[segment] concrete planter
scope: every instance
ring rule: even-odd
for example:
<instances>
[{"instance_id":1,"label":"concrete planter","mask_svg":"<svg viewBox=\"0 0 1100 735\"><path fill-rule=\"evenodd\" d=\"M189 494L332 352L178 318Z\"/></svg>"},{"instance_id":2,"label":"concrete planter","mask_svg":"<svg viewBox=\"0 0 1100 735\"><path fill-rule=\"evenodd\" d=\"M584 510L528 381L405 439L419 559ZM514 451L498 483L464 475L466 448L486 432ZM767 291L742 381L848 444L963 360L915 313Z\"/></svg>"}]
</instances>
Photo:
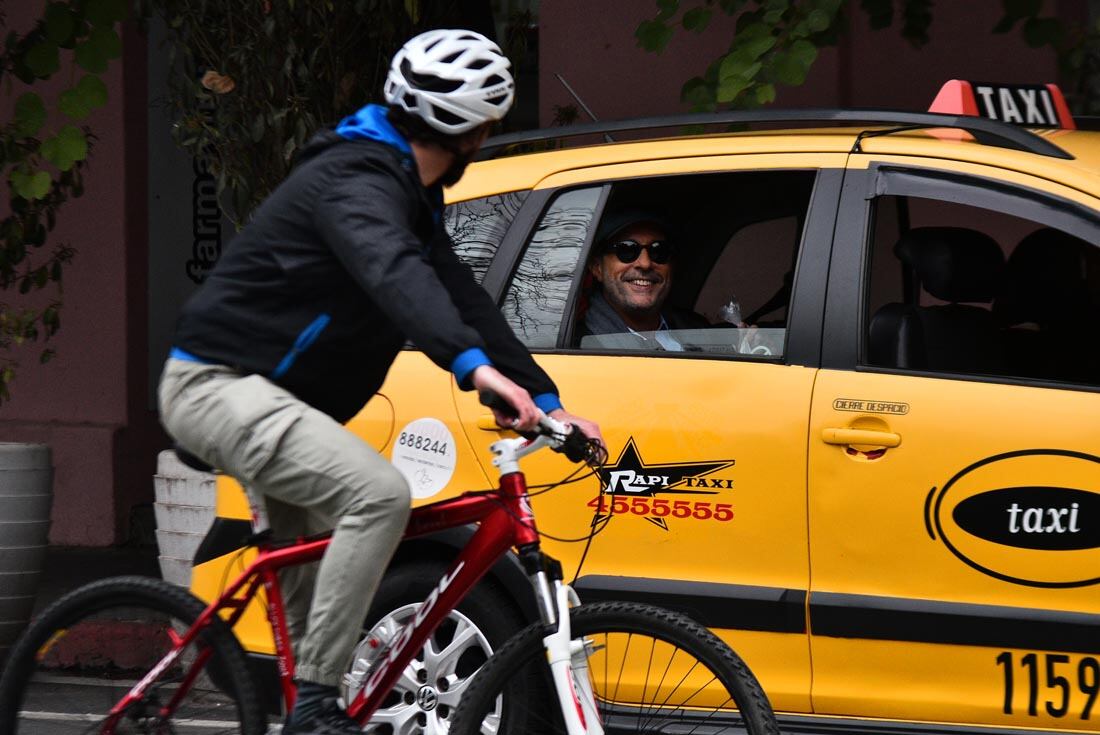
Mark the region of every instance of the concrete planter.
<instances>
[{"instance_id":1,"label":"concrete planter","mask_svg":"<svg viewBox=\"0 0 1100 735\"><path fill-rule=\"evenodd\" d=\"M154 509L157 527L156 534L159 552L158 559L163 579L186 588L190 583L192 560L215 517L215 475L198 472L181 463L173 451L163 451L158 457L158 469L154 478L155 494Z\"/></svg>"},{"instance_id":2,"label":"concrete planter","mask_svg":"<svg viewBox=\"0 0 1100 735\"><path fill-rule=\"evenodd\" d=\"M48 540L52 502L52 467L49 446L34 444L0 443L0 660L5 659L9 648L28 623L33 606Z\"/></svg>"}]
</instances>

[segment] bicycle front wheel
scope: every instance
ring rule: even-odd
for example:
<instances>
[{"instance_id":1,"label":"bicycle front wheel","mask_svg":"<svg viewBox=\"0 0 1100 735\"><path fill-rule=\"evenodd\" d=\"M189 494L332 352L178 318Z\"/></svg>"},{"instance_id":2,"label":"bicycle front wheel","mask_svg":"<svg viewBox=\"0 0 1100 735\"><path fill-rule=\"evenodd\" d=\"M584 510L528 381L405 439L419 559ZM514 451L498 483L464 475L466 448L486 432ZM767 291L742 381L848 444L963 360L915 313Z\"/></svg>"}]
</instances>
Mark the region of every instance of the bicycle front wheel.
<instances>
[{"instance_id":1,"label":"bicycle front wheel","mask_svg":"<svg viewBox=\"0 0 1100 735\"><path fill-rule=\"evenodd\" d=\"M581 606L571 611L572 636L588 642L588 675L604 731L611 733L723 732L726 728L747 730L750 735L778 735L779 731L767 697L748 667L729 647L700 624L678 613L638 603L607 602ZM541 624L524 629L496 653L476 675L455 714L450 735L504 735L566 733L547 663Z\"/></svg>"},{"instance_id":2,"label":"bicycle front wheel","mask_svg":"<svg viewBox=\"0 0 1100 735\"><path fill-rule=\"evenodd\" d=\"M138 577L119 577L89 584L59 599L31 624L12 650L0 683L0 732L4 735L74 735L86 733L237 733L261 735L267 728L240 645L220 619L213 622L173 663L154 674L153 670L205 608L202 602L184 590L160 580ZM142 696L116 709L137 683L148 676L149 684Z\"/></svg>"}]
</instances>

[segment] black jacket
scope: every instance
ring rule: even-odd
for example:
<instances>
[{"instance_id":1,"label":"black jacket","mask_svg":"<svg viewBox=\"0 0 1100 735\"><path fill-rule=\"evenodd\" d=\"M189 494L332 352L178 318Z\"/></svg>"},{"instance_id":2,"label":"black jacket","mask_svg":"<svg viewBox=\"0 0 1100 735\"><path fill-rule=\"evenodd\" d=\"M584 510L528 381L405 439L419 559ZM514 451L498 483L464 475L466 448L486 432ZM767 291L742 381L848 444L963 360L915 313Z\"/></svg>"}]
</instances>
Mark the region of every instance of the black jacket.
<instances>
[{"instance_id":1,"label":"black jacket","mask_svg":"<svg viewBox=\"0 0 1100 735\"><path fill-rule=\"evenodd\" d=\"M253 219L229 245L207 280L185 306L178 323L175 346L205 361L234 366L243 372L263 374L342 423L353 417L379 389L393 360L408 339L443 369L451 369L456 358L472 348L481 348L496 367L536 396L558 392L513 333L497 307L454 253L440 221L441 191L421 186L413 157L388 143L346 138L327 130L314 137L291 174L256 211Z\"/></svg>"}]
</instances>

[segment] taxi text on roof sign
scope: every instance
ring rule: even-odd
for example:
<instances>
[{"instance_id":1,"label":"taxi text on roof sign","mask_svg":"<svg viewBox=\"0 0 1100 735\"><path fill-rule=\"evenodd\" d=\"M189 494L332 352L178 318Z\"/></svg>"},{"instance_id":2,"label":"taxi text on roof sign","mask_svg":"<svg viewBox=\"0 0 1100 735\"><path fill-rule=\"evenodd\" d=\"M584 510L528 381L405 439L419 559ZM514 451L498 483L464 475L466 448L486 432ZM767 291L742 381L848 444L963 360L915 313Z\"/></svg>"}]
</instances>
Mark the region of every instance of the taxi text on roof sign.
<instances>
[{"instance_id":1,"label":"taxi text on roof sign","mask_svg":"<svg viewBox=\"0 0 1100 735\"><path fill-rule=\"evenodd\" d=\"M974 82L962 80L952 80L945 83L930 107L929 112L978 116L1030 127L1044 127L1068 129L1077 129L1061 90L1055 84L1035 85Z\"/></svg>"}]
</instances>

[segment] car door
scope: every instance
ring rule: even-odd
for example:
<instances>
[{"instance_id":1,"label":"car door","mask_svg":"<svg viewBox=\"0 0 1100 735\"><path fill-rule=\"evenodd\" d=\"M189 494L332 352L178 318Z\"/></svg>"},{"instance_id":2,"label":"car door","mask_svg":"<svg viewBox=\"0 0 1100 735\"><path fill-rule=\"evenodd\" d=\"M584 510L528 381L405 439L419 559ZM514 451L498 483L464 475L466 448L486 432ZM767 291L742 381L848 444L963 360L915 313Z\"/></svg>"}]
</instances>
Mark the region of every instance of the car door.
<instances>
[{"instance_id":1,"label":"car door","mask_svg":"<svg viewBox=\"0 0 1100 735\"><path fill-rule=\"evenodd\" d=\"M466 439L451 399L452 377L411 346L397 357L382 388L362 412L349 423L349 428L379 448L405 476L409 483L415 506L486 485L487 479L482 462ZM480 282L484 282L499 247L530 194L527 190L501 192L450 203L445 210L443 222L455 251ZM376 417L381 413L377 406L386 407L389 423L383 426Z\"/></svg>"},{"instance_id":2,"label":"car door","mask_svg":"<svg viewBox=\"0 0 1100 735\"><path fill-rule=\"evenodd\" d=\"M1087 730L1100 728L1100 436L1097 358L1098 200L1047 180L986 166L945 164L942 159L854 156L845 182L830 275L822 367L815 386L809 428L811 611L814 712L940 722Z\"/></svg>"},{"instance_id":3,"label":"car door","mask_svg":"<svg viewBox=\"0 0 1100 735\"><path fill-rule=\"evenodd\" d=\"M508 271L499 274L504 315L557 384L567 410L598 422L609 447L609 462L599 475L586 477L533 499L547 551L559 558L584 599L637 599L686 611L729 639L761 680L777 709L808 712L810 675L804 598L808 587L805 442L809 404L818 357L825 268L844 159L842 154L725 156L606 166L551 175L532 192L544 200L513 255L500 252ZM673 298L715 320L713 309L737 294L746 317L754 310L768 326L750 330L731 328L677 333L687 351L619 350L612 345L581 348L577 322L592 286L586 268L598 222L611 210L639 202L673 212L687 241L677 252L695 265L673 276ZM488 445L498 437L488 413L470 393L456 392L456 404L477 456L488 457ZM524 465L532 486L562 480L574 469L563 457L537 455ZM778 320L767 316L768 300L782 301ZM588 544L595 517L602 531Z\"/></svg>"}]
</instances>

